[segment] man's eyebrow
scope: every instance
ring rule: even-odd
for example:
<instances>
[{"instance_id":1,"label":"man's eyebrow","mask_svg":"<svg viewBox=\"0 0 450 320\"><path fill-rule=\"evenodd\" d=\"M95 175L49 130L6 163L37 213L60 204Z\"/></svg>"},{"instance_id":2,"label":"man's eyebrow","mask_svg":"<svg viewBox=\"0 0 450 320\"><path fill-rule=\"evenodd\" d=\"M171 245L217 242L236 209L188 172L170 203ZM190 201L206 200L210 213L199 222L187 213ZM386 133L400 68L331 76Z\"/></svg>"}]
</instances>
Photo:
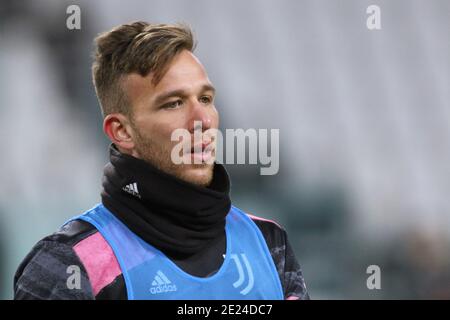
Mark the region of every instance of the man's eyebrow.
<instances>
[{"instance_id":1,"label":"man's eyebrow","mask_svg":"<svg viewBox=\"0 0 450 320\"><path fill-rule=\"evenodd\" d=\"M202 86L202 92L208 91L212 91L213 93L213 95L216 91L215 87L213 85L209 84L206 84Z\"/></svg>"},{"instance_id":2,"label":"man's eyebrow","mask_svg":"<svg viewBox=\"0 0 450 320\"><path fill-rule=\"evenodd\" d=\"M155 104L157 105L163 102L167 99L171 97L179 96L180 97L184 97L187 95L184 89L177 89L177 90L173 90L162 94L156 97L155 100ZM208 84L204 84L201 88L201 92L210 91L214 92L212 93L214 94L216 90L213 85Z\"/></svg>"}]
</instances>

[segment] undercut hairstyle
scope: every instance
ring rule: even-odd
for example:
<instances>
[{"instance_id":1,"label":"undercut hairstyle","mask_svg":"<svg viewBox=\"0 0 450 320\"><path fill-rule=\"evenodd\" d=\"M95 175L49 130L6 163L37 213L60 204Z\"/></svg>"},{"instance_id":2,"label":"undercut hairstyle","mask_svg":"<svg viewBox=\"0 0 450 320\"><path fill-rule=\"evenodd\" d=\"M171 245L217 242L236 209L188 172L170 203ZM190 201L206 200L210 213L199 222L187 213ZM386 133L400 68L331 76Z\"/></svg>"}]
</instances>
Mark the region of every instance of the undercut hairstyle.
<instances>
[{"instance_id":1,"label":"undercut hairstyle","mask_svg":"<svg viewBox=\"0 0 450 320\"><path fill-rule=\"evenodd\" d=\"M130 73L136 73L144 77L153 72L152 85L157 85L167 70L174 57L183 50L194 51L196 45L191 28L185 24L152 24L145 22L140 21L131 23L120 25L107 32L99 34L95 39L95 50L92 71L93 82L100 105L103 117L112 113L121 113L131 117L132 109L126 94L121 86L122 78Z\"/></svg>"}]
</instances>

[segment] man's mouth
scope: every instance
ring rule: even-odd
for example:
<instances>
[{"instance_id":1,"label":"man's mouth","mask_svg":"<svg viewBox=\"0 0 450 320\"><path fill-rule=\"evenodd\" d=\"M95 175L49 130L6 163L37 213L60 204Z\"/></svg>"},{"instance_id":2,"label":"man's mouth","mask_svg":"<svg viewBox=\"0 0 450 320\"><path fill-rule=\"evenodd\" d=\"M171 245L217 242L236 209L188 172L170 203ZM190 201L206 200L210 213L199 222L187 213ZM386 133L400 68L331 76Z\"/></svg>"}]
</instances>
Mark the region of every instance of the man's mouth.
<instances>
[{"instance_id":1,"label":"man's mouth","mask_svg":"<svg viewBox=\"0 0 450 320\"><path fill-rule=\"evenodd\" d=\"M191 163L198 164L199 164L210 161L213 156L214 146L214 144L210 142L206 143L202 143L195 146L191 148L190 156L191 160Z\"/></svg>"}]
</instances>

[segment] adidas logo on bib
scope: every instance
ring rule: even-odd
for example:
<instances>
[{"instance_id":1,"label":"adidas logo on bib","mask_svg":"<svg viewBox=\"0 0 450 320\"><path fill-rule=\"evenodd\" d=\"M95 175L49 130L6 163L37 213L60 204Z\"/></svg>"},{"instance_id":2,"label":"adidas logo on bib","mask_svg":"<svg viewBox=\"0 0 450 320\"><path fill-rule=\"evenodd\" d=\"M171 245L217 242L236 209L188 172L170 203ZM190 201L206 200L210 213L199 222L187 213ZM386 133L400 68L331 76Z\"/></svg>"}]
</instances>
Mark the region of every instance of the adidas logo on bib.
<instances>
[{"instance_id":1,"label":"adidas logo on bib","mask_svg":"<svg viewBox=\"0 0 450 320\"><path fill-rule=\"evenodd\" d=\"M155 276L153 281L152 282L152 286L150 289L151 294L155 294L178 291L176 285L171 283L171 282L161 270L159 270Z\"/></svg>"}]
</instances>

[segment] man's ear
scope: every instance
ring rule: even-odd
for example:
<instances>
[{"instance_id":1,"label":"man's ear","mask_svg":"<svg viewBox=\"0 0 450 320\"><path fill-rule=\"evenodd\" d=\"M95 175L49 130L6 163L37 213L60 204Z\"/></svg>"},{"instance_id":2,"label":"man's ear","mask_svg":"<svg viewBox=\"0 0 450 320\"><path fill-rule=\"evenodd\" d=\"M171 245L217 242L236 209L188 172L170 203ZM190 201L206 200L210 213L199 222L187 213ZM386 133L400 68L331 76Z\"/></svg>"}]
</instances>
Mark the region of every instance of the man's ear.
<instances>
[{"instance_id":1,"label":"man's ear","mask_svg":"<svg viewBox=\"0 0 450 320\"><path fill-rule=\"evenodd\" d=\"M103 129L105 133L114 144L121 150L121 149L129 151L131 153L135 146L133 136L133 130L130 124L128 117L120 113L115 113L107 115L104 119L103 124Z\"/></svg>"}]
</instances>

